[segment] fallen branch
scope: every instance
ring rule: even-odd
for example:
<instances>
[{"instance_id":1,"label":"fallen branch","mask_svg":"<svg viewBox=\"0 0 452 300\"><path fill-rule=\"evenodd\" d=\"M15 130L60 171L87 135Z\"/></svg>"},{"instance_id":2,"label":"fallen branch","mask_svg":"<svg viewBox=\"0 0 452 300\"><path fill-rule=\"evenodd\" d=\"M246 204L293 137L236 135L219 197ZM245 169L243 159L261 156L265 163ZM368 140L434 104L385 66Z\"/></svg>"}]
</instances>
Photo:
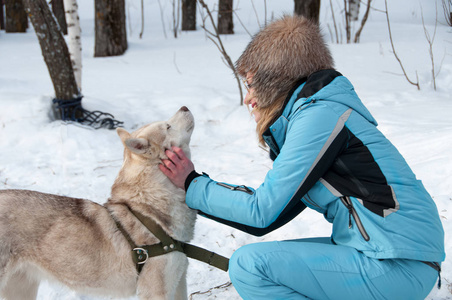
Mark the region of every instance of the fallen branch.
<instances>
[{"instance_id":1,"label":"fallen branch","mask_svg":"<svg viewBox=\"0 0 452 300\"><path fill-rule=\"evenodd\" d=\"M226 283L213 287L208 290L203 292L199 291L193 293L189 295L189 300L192 300L194 295L200 295L209 294L209 296L210 296L213 290L220 289L224 289L232 285L232 283L230 282L226 282Z\"/></svg>"}]
</instances>

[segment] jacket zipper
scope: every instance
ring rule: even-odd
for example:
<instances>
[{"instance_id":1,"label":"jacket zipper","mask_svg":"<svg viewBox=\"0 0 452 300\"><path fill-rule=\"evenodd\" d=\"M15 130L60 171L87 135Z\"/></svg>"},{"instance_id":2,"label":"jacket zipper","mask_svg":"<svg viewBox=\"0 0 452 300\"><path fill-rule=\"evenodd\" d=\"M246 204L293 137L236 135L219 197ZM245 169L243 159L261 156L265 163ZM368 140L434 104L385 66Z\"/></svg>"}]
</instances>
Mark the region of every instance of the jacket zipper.
<instances>
[{"instance_id":1,"label":"jacket zipper","mask_svg":"<svg viewBox=\"0 0 452 300\"><path fill-rule=\"evenodd\" d=\"M305 195L303 198L305 201L315 207L320 208L320 206L315 203L309 196L310 195Z\"/></svg>"},{"instance_id":2,"label":"jacket zipper","mask_svg":"<svg viewBox=\"0 0 452 300\"><path fill-rule=\"evenodd\" d=\"M347 196L342 196L344 197L340 197L341 201L345 205L349 212L349 228L352 228L352 223L351 218L353 217L359 231L365 240L365 241L369 241L371 239L370 238L363 225L352 203L351 199Z\"/></svg>"},{"instance_id":3,"label":"jacket zipper","mask_svg":"<svg viewBox=\"0 0 452 300\"><path fill-rule=\"evenodd\" d=\"M245 185L235 186L224 183L218 182L216 184L223 187L227 188L233 191L239 191L244 192L250 195L253 195L254 193L253 191L246 186Z\"/></svg>"}]
</instances>

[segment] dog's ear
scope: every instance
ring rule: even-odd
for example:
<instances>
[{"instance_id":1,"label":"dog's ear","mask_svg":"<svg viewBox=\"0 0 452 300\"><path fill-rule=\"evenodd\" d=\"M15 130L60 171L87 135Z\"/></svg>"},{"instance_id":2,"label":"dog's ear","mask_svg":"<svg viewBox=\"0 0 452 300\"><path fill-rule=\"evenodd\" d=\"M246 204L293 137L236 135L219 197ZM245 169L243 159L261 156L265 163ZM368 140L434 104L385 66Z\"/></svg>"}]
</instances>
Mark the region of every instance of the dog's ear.
<instances>
[{"instance_id":1,"label":"dog's ear","mask_svg":"<svg viewBox=\"0 0 452 300\"><path fill-rule=\"evenodd\" d=\"M125 141L125 144L129 150L130 150L134 153L139 154L145 154L149 147L149 143L148 140L141 138L130 138Z\"/></svg>"},{"instance_id":2,"label":"dog's ear","mask_svg":"<svg viewBox=\"0 0 452 300\"><path fill-rule=\"evenodd\" d=\"M116 130L117 133L121 140L124 145L126 145L125 141L131 137L131 136L129 132L122 128L118 127Z\"/></svg>"}]
</instances>

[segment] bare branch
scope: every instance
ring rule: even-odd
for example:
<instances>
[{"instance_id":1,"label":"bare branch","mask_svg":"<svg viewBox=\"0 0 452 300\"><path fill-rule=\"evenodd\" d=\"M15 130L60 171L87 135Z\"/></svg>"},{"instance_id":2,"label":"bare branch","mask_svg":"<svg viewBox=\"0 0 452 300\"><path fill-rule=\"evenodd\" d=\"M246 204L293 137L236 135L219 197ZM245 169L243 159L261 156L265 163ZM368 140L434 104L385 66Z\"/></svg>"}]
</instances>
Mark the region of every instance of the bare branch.
<instances>
[{"instance_id":1,"label":"bare branch","mask_svg":"<svg viewBox=\"0 0 452 300\"><path fill-rule=\"evenodd\" d=\"M442 0L443 9L446 21L449 26L452 26L452 0Z\"/></svg>"},{"instance_id":2,"label":"bare branch","mask_svg":"<svg viewBox=\"0 0 452 300\"><path fill-rule=\"evenodd\" d=\"M163 14L163 10L160 0L158 0L159 7L160 9L160 13L162 25L162 27L165 39L167 38L167 34L166 33L164 19Z\"/></svg>"},{"instance_id":3,"label":"bare branch","mask_svg":"<svg viewBox=\"0 0 452 300\"><path fill-rule=\"evenodd\" d=\"M227 53L225 48L222 42L217 26L216 26L212 15L210 10L203 0L198 0L198 1L207 14L206 18L203 18L203 25L201 26L209 35L207 36L218 48L224 59L229 67L233 72L237 82L240 94L240 105L243 105L243 95L241 83L239 76L233 62ZM205 24L205 20L209 18L212 26L214 30L214 33L207 30ZM215 37L216 41L213 40Z\"/></svg>"},{"instance_id":4,"label":"bare branch","mask_svg":"<svg viewBox=\"0 0 452 300\"><path fill-rule=\"evenodd\" d=\"M144 31L144 0L141 0L141 31L139 35L140 40L141 39L143 35Z\"/></svg>"},{"instance_id":5,"label":"bare branch","mask_svg":"<svg viewBox=\"0 0 452 300\"><path fill-rule=\"evenodd\" d=\"M368 0L367 6L365 14L362 19L360 28L358 30L355 35L354 43L359 43L360 36L365 24L366 24L370 11L371 5L371 1L373 0Z\"/></svg>"},{"instance_id":6,"label":"bare branch","mask_svg":"<svg viewBox=\"0 0 452 300\"><path fill-rule=\"evenodd\" d=\"M256 8L254 4L254 2L255 1L251 0L251 5L252 3L253 10L256 16L256 18L259 28L261 28L261 26L259 20L258 14L256 10Z\"/></svg>"},{"instance_id":7,"label":"bare branch","mask_svg":"<svg viewBox=\"0 0 452 300\"><path fill-rule=\"evenodd\" d=\"M391 28L390 25L389 16L387 4L387 0L385 0L385 6L386 10L385 11L388 27L389 34L391 46L393 51L393 53L401 68L405 77L409 83L416 86L419 91L420 89L419 81L418 78L417 73L416 71L417 82L415 82L411 81L406 73L406 72L401 61L396 52L393 41L392 36Z\"/></svg>"},{"instance_id":8,"label":"bare branch","mask_svg":"<svg viewBox=\"0 0 452 300\"><path fill-rule=\"evenodd\" d=\"M182 72L180 71L176 62L176 52L174 52L173 59L173 63L176 69L179 74L182 74Z\"/></svg>"},{"instance_id":9,"label":"bare branch","mask_svg":"<svg viewBox=\"0 0 452 300\"><path fill-rule=\"evenodd\" d=\"M337 26L334 13L333 7L332 0L330 0L330 4L332 15L333 22L334 26L336 39L336 43L339 43L338 29Z\"/></svg>"},{"instance_id":10,"label":"bare branch","mask_svg":"<svg viewBox=\"0 0 452 300\"><path fill-rule=\"evenodd\" d=\"M345 11L344 15L345 17L345 24L346 34L347 44L350 43L351 38L350 27L350 15L349 8L347 4L348 4L348 0L344 0L344 7Z\"/></svg>"},{"instance_id":11,"label":"bare branch","mask_svg":"<svg viewBox=\"0 0 452 300\"><path fill-rule=\"evenodd\" d=\"M370 8L375 11L383 13L384 13L386 12L380 9L378 9L376 8L371 6ZM367 4L362 0L360 0L360 4L361 3L365 5Z\"/></svg>"},{"instance_id":12,"label":"bare branch","mask_svg":"<svg viewBox=\"0 0 452 300\"><path fill-rule=\"evenodd\" d=\"M239 22L248 34L251 38L252 36L252 35L247 29L241 20L239 16L235 10L233 12L235 15Z\"/></svg>"},{"instance_id":13,"label":"bare branch","mask_svg":"<svg viewBox=\"0 0 452 300\"><path fill-rule=\"evenodd\" d=\"M432 69L432 78L434 90L436 91L436 80L435 65L434 60L433 45L436 34L437 26L437 19L438 15L436 6L436 15L434 32L432 37L430 37L430 35L427 29L426 28L423 15L423 10L421 5L421 17L425 36L429 45L429 53L431 61Z\"/></svg>"}]
</instances>

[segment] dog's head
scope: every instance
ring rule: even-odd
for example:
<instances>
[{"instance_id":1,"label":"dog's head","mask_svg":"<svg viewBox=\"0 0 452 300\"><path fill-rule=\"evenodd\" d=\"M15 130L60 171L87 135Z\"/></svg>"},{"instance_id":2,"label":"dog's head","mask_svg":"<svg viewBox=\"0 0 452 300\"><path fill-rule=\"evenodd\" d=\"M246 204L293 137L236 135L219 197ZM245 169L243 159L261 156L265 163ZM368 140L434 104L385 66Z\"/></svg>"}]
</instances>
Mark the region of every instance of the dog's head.
<instances>
[{"instance_id":1,"label":"dog's head","mask_svg":"<svg viewBox=\"0 0 452 300\"><path fill-rule=\"evenodd\" d=\"M189 144L194 127L194 117L188 108L183 106L167 121L162 121L156 122L146 125L131 133L122 128L118 128L117 132L125 147L125 154L131 153L147 160L159 160L167 158L165 151L173 146L181 147L186 155L190 158Z\"/></svg>"}]
</instances>

